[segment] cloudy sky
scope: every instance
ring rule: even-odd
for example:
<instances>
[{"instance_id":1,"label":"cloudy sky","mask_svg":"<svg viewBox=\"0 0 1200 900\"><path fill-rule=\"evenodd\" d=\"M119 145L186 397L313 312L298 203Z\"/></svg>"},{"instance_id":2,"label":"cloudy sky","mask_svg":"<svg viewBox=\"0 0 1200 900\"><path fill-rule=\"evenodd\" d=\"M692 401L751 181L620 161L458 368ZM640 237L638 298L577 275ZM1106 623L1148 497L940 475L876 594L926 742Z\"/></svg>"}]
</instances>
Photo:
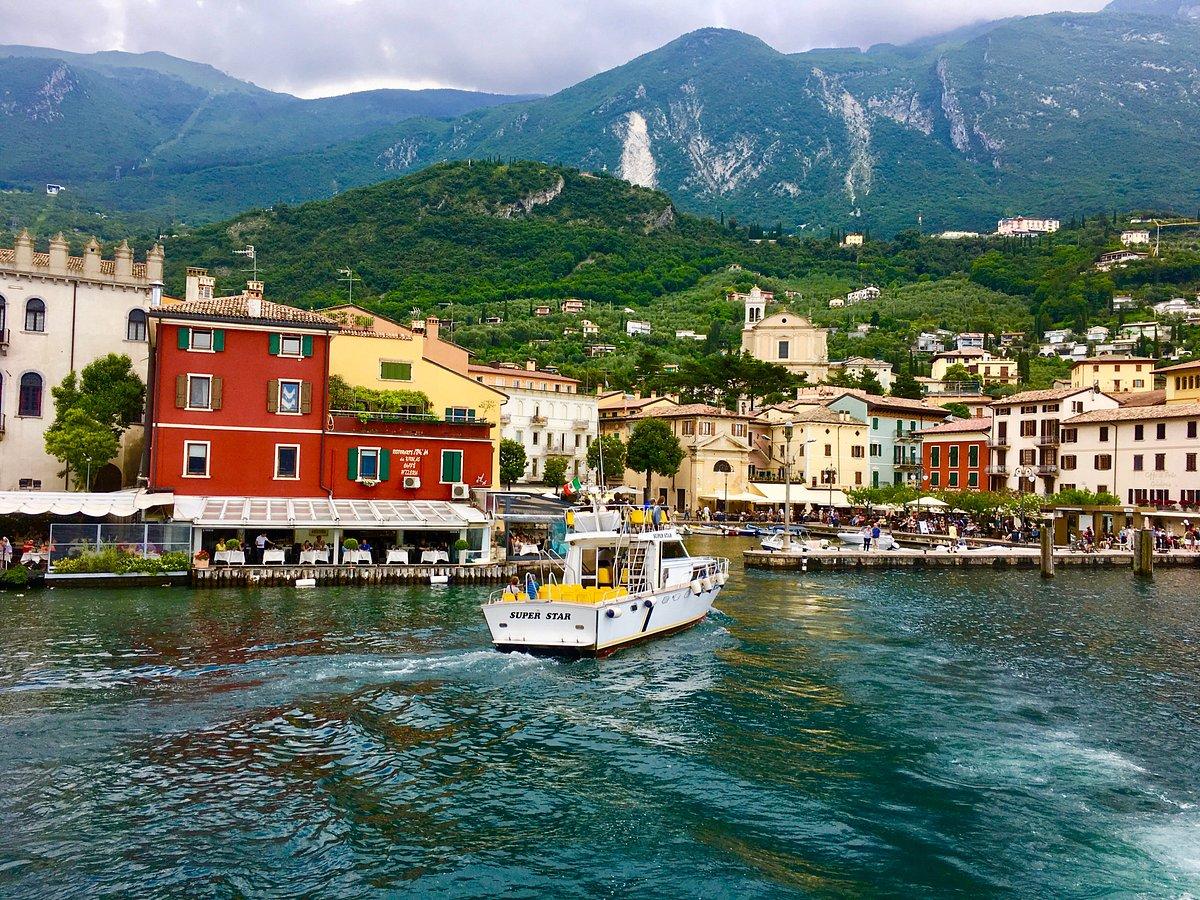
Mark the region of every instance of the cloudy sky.
<instances>
[{"instance_id":1,"label":"cloudy sky","mask_svg":"<svg viewBox=\"0 0 1200 900\"><path fill-rule=\"evenodd\" d=\"M1101 8L1106 0L597 0L40 0L0 0L0 41L82 51L108 49L158 51L211 64L231 74L269 88L309 97L380 87L453 87L507 93L549 93L622 63L685 32L705 26L729 27L755 34L778 49L789 52L824 46L865 46L884 41L900 42L982 20L1067 9L1089 11Z\"/></svg>"}]
</instances>

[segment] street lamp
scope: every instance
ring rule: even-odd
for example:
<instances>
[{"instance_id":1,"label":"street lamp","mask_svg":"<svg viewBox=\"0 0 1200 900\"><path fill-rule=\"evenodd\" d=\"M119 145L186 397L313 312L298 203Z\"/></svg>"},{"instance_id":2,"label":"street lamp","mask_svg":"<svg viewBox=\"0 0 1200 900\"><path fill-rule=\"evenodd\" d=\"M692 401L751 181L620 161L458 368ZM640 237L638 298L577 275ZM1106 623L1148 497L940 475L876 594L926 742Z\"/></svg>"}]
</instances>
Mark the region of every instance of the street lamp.
<instances>
[{"instance_id":1,"label":"street lamp","mask_svg":"<svg viewBox=\"0 0 1200 900\"><path fill-rule=\"evenodd\" d=\"M831 465L822 471L822 479L828 484L829 494L829 505L832 516L833 503L832 505L832 495L838 474L836 468Z\"/></svg>"},{"instance_id":2,"label":"street lamp","mask_svg":"<svg viewBox=\"0 0 1200 900\"><path fill-rule=\"evenodd\" d=\"M783 550L787 554L791 549L790 514L791 459L790 447L794 432L794 424L789 421L783 427L786 448L785 463L785 496Z\"/></svg>"}]
</instances>

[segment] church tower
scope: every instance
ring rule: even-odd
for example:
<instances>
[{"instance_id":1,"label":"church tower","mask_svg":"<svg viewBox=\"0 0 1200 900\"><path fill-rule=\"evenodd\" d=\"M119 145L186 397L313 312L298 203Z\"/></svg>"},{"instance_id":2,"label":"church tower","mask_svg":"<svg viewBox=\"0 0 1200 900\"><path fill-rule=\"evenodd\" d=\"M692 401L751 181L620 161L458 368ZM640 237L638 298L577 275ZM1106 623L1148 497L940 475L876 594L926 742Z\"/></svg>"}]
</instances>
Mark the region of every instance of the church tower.
<instances>
[{"instance_id":1,"label":"church tower","mask_svg":"<svg viewBox=\"0 0 1200 900\"><path fill-rule=\"evenodd\" d=\"M742 296L744 304L744 324L746 329L752 328L764 318L767 298L756 284L750 291Z\"/></svg>"}]
</instances>

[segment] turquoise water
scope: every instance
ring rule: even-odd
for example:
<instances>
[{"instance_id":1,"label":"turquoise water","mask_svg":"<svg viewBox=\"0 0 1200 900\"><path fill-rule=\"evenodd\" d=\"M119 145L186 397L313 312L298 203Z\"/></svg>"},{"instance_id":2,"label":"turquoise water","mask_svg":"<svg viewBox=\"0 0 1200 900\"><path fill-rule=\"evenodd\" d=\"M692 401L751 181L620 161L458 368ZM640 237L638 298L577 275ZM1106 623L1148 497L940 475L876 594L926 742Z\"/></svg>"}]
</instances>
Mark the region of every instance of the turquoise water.
<instances>
[{"instance_id":1,"label":"turquoise water","mask_svg":"<svg viewBox=\"0 0 1200 900\"><path fill-rule=\"evenodd\" d=\"M1200 583L1192 571L1163 572L1154 584L1137 584L1129 574L1065 572L1047 588L1034 573L742 574L739 567L710 621L684 634L599 661L562 662L491 652L473 589L56 592L0 597L0 896L648 896L669 897L903 894L1184 896L1200 891ZM709 547L735 556L742 543L715 539Z\"/></svg>"}]
</instances>

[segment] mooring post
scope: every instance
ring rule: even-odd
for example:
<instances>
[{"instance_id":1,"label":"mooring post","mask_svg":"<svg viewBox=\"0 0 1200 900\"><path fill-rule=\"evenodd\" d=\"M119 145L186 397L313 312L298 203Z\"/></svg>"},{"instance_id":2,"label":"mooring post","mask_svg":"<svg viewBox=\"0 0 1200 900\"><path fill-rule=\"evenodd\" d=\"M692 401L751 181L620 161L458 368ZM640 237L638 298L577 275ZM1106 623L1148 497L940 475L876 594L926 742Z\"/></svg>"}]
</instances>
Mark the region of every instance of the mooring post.
<instances>
[{"instance_id":1,"label":"mooring post","mask_svg":"<svg viewBox=\"0 0 1200 900\"><path fill-rule=\"evenodd\" d=\"M1054 549L1053 540L1053 517L1047 517L1043 522L1040 534L1040 567L1042 577L1047 579L1055 577Z\"/></svg>"},{"instance_id":2,"label":"mooring post","mask_svg":"<svg viewBox=\"0 0 1200 900\"><path fill-rule=\"evenodd\" d=\"M1133 532L1133 572L1136 576L1153 578L1154 560L1154 532L1150 529L1143 528Z\"/></svg>"}]
</instances>

